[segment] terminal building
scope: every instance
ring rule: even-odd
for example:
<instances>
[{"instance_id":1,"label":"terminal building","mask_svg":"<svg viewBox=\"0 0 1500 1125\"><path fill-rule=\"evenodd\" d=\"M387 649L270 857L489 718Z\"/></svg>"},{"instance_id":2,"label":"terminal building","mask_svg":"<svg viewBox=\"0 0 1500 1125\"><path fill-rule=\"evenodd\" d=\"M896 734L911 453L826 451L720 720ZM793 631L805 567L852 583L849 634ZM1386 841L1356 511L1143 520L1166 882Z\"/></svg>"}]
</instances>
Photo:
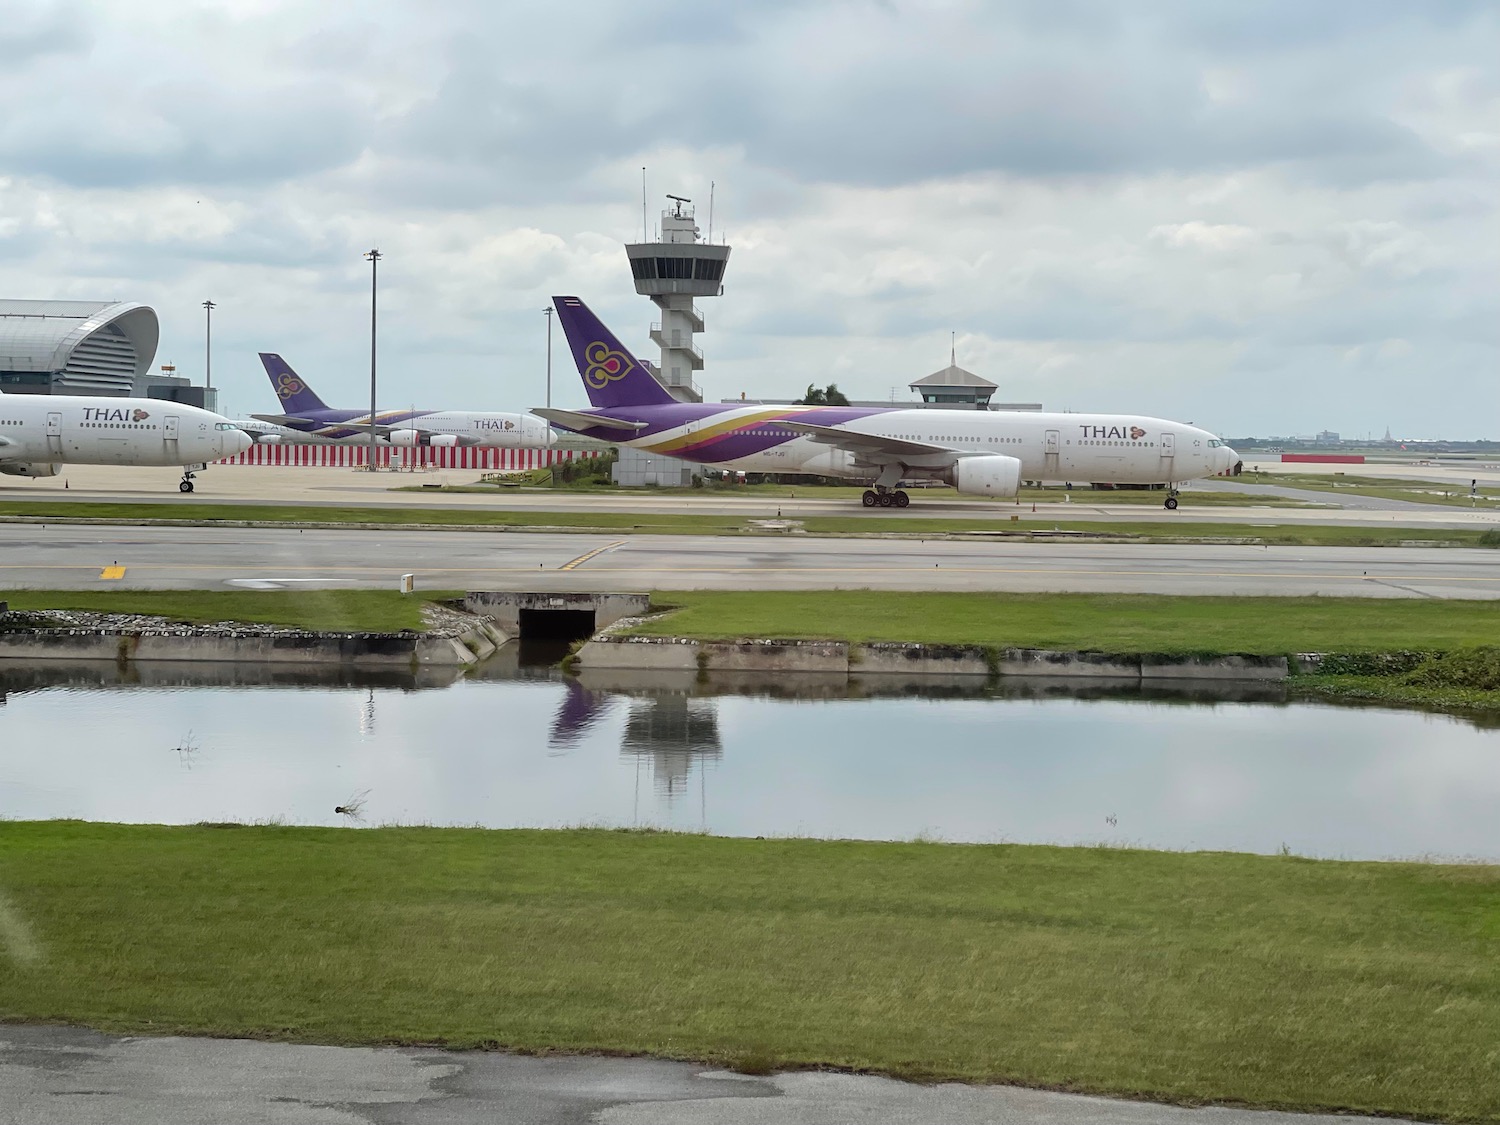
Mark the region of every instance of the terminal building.
<instances>
[{"instance_id":1,"label":"terminal building","mask_svg":"<svg viewBox=\"0 0 1500 1125\"><path fill-rule=\"evenodd\" d=\"M161 330L155 309L137 302L109 302L0 299L0 391L9 394L67 395L157 398L215 410L214 392L194 385L165 364L159 374L152 371Z\"/></svg>"}]
</instances>

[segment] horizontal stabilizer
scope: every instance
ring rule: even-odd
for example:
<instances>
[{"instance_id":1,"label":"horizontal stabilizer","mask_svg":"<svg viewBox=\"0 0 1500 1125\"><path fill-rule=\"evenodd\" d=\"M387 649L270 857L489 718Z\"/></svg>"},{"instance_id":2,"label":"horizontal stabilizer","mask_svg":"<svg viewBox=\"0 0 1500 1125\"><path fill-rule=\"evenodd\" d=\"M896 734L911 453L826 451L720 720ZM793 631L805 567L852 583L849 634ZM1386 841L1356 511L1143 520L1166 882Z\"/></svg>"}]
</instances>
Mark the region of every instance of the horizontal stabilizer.
<instances>
[{"instance_id":1,"label":"horizontal stabilizer","mask_svg":"<svg viewBox=\"0 0 1500 1125\"><path fill-rule=\"evenodd\" d=\"M575 431L600 427L634 432L645 428L649 424L639 421L620 419L590 412L572 411L553 408L533 408L532 413L546 420Z\"/></svg>"},{"instance_id":2,"label":"horizontal stabilizer","mask_svg":"<svg viewBox=\"0 0 1500 1125\"><path fill-rule=\"evenodd\" d=\"M310 425L325 424L316 419L285 415L257 414L252 414L251 417L256 420L284 426Z\"/></svg>"}]
</instances>

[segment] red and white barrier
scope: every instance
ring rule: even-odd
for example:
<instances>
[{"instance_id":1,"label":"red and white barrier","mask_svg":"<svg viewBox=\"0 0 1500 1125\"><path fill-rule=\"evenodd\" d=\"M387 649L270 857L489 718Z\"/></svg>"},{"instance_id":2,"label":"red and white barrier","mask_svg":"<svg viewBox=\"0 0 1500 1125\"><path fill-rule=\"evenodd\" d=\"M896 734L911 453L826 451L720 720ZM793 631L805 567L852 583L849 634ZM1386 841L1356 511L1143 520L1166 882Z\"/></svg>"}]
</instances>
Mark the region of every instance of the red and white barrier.
<instances>
[{"instance_id":1,"label":"red and white barrier","mask_svg":"<svg viewBox=\"0 0 1500 1125\"><path fill-rule=\"evenodd\" d=\"M487 447L407 447L375 446L376 467L407 469L421 468L520 471L548 467L562 462L596 458L599 450L543 449L504 449ZM368 465L369 444L303 444L261 443L238 455L217 462L226 465L353 468Z\"/></svg>"}]
</instances>

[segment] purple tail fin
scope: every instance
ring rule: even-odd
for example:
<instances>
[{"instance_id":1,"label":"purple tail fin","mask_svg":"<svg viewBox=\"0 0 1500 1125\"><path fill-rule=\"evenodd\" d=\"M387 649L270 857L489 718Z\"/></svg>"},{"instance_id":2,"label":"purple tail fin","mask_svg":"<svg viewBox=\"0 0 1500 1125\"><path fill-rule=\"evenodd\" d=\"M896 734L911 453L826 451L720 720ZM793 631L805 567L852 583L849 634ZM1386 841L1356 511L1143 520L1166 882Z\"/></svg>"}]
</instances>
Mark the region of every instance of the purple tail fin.
<instances>
[{"instance_id":1,"label":"purple tail fin","mask_svg":"<svg viewBox=\"0 0 1500 1125\"><path fill-rule=\"evenodd\" d=\"M270 353L259 353L259 357L286 413L293 415L328 409L322 401L278 354Z\"/></svg>"},{"instance_id":2,"label":"purple tail fin","mask_svg":"<svg viewBox=\"0 0 1500 1125\"><path fill-rule=\"evenodd\" d=\"M676 401L662 385L619 342L579 298L568 296L556 296L553 301L592 405L596 407L638 406L668 404Z\"/></svg>"}]
</instances>

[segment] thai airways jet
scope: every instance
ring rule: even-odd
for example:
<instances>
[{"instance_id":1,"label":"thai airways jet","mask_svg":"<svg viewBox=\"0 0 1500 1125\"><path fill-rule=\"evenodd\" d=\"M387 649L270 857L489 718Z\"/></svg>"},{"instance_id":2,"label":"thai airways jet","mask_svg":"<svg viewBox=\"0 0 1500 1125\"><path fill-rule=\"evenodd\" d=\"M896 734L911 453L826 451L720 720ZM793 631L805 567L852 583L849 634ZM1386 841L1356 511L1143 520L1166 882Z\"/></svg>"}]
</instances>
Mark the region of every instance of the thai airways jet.
<instances>
[{"instance_id":1,"label":"thai airways jet","mask_svg":"<svg viewBox=\"0 0 1500 1125\"><path fill-rule=\"evenodd\" d=\"M239 454L251 446L251 438L221 415L193 407L155 399L0 394L0 474L38 478L58 475L61 465L71 464L185 467L179 491L194 492L194 477L208 462Z\"/></svg>"},{"instance_id":2,"label":"thai airways jet","mask_svg":"<svg viewBox=\"0 0 1500 1125\"><path fill-rule=\"evenodd\" d=\"M252 414L253 419L285 429L258 440L301 441L288 435L287 430L313 438L340 441L369 440L370 432L396 446L469 447L475 446L520 449L546 448L557 439L551 428L537 419L520 414L456 411L378 410L373 420L368 411L329 408L278 354L260 353L261 360L286 414Z\"/></svg>"},{"instance_id":3,"label":"thai airways jet","mask_svg":"<svg viewBox=\"0 0 1500 1125\"><path fill-rule=\"evenodd\" d=\"M874 480L862 496L865 507L908 507L909 497L897 484L906 479L935 479L954 485L960 494L996 497L1015 496L1022 481L1078 481L1167 485L1166 508L1177 509L1179 482L1230 472L1238 474L1242 466L1235 452L1209 432L1187 424L1134 415L802 406L765 406L681 403L675 400L576 297L560 296L553 300L593 408L579 411L539 408L532 411L558 427L608 442L731 470L815 475Z\"/></svg>"}]
</instances>

